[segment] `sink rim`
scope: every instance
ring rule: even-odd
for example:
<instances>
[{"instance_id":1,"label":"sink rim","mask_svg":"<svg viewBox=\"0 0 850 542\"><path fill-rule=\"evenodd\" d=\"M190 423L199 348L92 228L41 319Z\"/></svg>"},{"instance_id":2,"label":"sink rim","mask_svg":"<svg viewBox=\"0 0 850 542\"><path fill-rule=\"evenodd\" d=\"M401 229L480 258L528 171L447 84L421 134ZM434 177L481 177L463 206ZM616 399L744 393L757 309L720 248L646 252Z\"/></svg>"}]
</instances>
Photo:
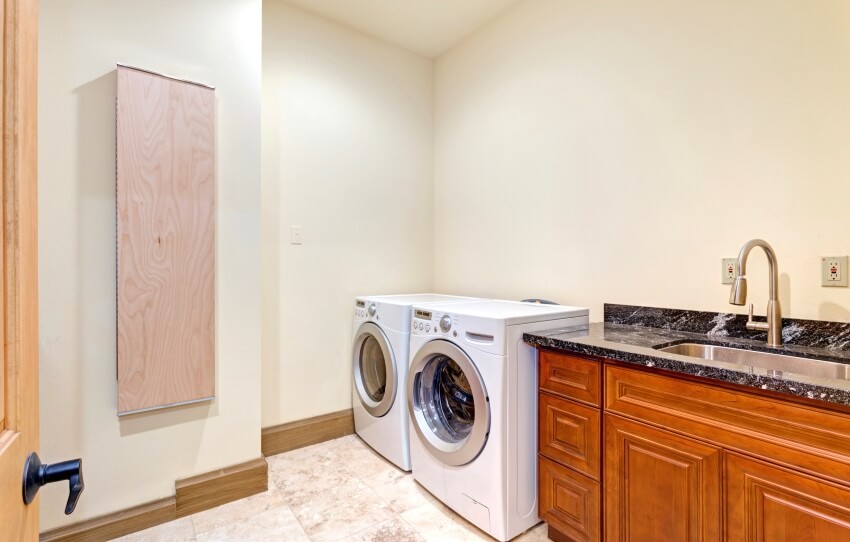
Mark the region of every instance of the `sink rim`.
<instances>
[{"instance_id":1,"label":"sink rim","mask_svg":"<svg viewBox=\"0 0 850 542\"><path fill-rule=\"evenodd\" d=\"M672 355L680 356L703 362L718 363L737 368L748 368L748 372L759 371L764 371L766 376L784 379L785 374L794 375L810 378L833 380L850 381L850 361L844 359L832 358L825 356L816 357L810 354L784 351L771 350L766 347L760 348L747 345L736 345L715 341L704 341L692 339L679 339L679 340L658 344L651 347L656 351ZM744 357L740 360L730 359L720 359L676 351L683 347L695 347L705 349L716 349L720 352L730 352ZM802 364L791 369L770 366L769 358L777 358L777 362L782 361ZM823 371L831 369L844 375L823 375Z\"/></svg>"}]
</instances>

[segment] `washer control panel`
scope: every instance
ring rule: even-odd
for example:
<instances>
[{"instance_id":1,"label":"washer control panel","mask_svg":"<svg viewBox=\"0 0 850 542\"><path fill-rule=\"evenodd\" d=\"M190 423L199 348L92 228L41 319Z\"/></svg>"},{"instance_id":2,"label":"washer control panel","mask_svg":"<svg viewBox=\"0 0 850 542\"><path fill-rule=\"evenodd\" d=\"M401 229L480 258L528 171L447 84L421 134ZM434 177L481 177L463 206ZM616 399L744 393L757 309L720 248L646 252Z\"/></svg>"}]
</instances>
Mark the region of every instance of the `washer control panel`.
<instances>
[{"instance_id":1,"label":"washer control panel","mask_svg":"<svg viewBox=\"0 0 850 542\"><path fill-rule=\"evenodd\" d=\"M457 336L457 317L444 313L439 313L416 309L413 314L411 329L412 333L418 335L428 334L429 335Z\"/></svg>"}]
</instances>

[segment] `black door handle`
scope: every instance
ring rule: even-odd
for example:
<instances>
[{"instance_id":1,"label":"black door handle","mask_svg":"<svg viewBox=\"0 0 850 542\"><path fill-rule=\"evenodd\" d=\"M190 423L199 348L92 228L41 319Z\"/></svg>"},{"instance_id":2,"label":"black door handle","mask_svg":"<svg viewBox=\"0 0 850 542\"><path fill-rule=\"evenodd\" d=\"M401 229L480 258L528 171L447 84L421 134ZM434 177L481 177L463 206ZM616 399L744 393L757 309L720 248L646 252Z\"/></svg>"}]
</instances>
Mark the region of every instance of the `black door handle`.
<instances>
[{"instance_id":1,"label":"black door handle","mask_svg":"<svg viewBox=\"0 0 850 542\"><path fill-rule=\"evenodd\" d=\"M66 515L72 514L76 506L84 487L81 458L50 465L43 464L37 454L33 452L28 457L25 463L23 477L23 499L25 504L31 504L41 486L55 482L65 480L69 480L69 495L65 510Z\"/></svg>"}]
</instances>

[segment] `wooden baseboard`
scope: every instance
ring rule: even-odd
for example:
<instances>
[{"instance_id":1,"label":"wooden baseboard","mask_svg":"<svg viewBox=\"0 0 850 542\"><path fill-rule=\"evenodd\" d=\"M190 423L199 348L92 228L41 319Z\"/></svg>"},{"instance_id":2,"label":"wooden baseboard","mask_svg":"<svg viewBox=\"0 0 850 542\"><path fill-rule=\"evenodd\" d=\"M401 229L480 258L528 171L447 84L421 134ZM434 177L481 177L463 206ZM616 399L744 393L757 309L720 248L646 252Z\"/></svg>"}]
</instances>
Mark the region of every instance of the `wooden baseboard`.
<instances>
[{"instance_id":1,"label":"wooden baseboard","mask_svg":"<svg viewBox=\"0 0 850 542\"><path fill-rule=\"evenodd\" d=\"M262 430L261 450L266 457L348 435L354 433L353 411L350 409L285 424L269 427Z\"/></svg>"},{"instance_id":2,"label":"wooden baseboard","mask_svg":"<svg viewBox=\"0 0 850 542\"><path fill-rule=\"evenodd\" d=\"M176 493L176 517L183 517L268 490L268 466L265 458L261 457L256 460L196 476L180 480L175 483Z\"/></svg>"},{"instance_id":3,"label":"wooden baseboard","mask_svg":"<svg viewBox=\"0 0 850 542\"><path fill-rule=\"evenodd\" d=\"M105 541L149 528L176 519L176 500L174 496L144 504L117 512L76 523L41 533L39 542L94 542Z\"/></svg>"},{"instance_id":4,"label":"wooden baseboard","mask_svg":"<svg viewBox=\"0 0 850 542\"><path fill-rule=\"evenodd\" d=\"M39 542L96 542L108 540L152 527L187 515L205 510L267 490L268 486L267 465L265 458L261 457L255 460L184 479L175 482L176 495L41 533Z\"/></svg>"}]
</instances>

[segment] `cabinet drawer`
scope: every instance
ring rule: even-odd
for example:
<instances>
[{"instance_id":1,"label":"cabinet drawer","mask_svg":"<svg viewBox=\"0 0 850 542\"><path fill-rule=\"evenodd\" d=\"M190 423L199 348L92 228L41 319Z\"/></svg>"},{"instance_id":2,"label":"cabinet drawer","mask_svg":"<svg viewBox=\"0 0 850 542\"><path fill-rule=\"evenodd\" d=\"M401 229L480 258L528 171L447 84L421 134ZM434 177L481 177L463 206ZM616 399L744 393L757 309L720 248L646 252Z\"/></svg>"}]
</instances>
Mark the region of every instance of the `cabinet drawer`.
<instances>
[{"instance_id":1,"label":"cabinet drawer","mask_svg":"<svg viewBox=\"0 0 850 542\"><path fill-rule=\"evenodd\" d=\"M540 455L538 464L539 514L542 519L577 542L598 542L600 538L600 486L598 482L577 473Z\"/></svg>"},{"instance_id":2,"label":"cabinet drawer","mask_svg":"<svg viewBox=\"0 0 850 542\"><path fill-rule=\"evenodd\" d=\"M850 416L826 410L677 379L614 366L606 366L605 403L606 410L715 443L730 450L743 452L829 479L844 485L849 485L847 474L850 470Z\"/></svg>"},{"instance_id":3,"label":"cabinet drawer","mask_svg":"<svg viewBox=\"0 0 850 542\"><path fill-rule=\"evenodd\" d=\"M597 480L600 478L600 463L601 415L599 410L541 392L539 396L539 427L538 436L539 452L547 457L581 472Z\"/></svg>"},{"instance_id":4,"label":"cabinet drawer","mask_svg":"<svg viewBox=\"0 0 850 542\"><path fill-rule=\"evenodd\" d=\"M539 383L540 389L559 395L597 406L601 406L601 364L597 362L578 357L542 351L539 358Z\"/></svg>"}]
</instances>

